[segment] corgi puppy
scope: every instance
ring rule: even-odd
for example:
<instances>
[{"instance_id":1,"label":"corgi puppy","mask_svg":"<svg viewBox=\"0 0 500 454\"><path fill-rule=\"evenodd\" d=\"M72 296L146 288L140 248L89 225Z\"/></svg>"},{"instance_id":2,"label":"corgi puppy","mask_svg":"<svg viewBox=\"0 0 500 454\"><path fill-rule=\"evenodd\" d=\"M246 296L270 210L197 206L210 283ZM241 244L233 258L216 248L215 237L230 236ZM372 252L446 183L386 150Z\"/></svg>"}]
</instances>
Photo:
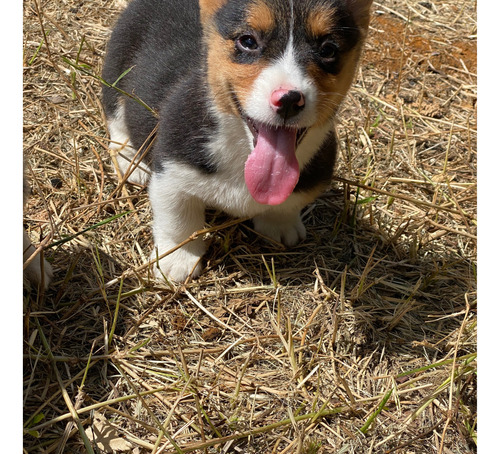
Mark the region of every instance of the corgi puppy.
<instances>
[{"instance_id":1,"label":"corgi puppy","mask_svg":"<svg viewBox=\"0 0 500 454\"><path fill-rule=\"evenodd\" d=\"M153 214L154 251L151 258L159 257L204 227L205 207L214 207L237 217L252 217L256 231L290 247L306 236L300 211L329 185L336 155L335 115L353 80L368 27L371 0L133 0L119 18L109 42L103 72L103 102L113 151L117 152L120 171L132 182L148 185ZM156 274L179 282L201 273L205 244L199 237L157 261Z\"/></svg>"}]
</instances>

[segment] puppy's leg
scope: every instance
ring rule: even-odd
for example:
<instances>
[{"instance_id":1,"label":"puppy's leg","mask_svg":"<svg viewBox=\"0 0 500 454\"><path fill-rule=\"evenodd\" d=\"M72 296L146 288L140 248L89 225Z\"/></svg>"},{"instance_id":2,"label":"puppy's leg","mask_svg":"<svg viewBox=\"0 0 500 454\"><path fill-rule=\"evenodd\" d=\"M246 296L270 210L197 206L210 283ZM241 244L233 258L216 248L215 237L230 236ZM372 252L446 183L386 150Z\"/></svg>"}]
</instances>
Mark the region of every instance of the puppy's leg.
<instances>
[{"instance_id":1,"label":"puppy's leg","mask_svg":"<svg viewBox=\"0 0 500 454\"><path fill-rule=\"evenodd\" d=\"M141 156L137 156L137 150L130 145L129 133L125 123L124 110L123 104L119 103L113 117L108 119L108 129L110 137L110 143L109 148L115 152L118 165L120 171L123 177L128 174L127 181L142 185L146 185L150 177L150 169L143 159L140 163Z\"/></svg>"},{"instance_id":2,"label":"puppy's leg","mask_svg":"<svg viewBox=\"0 0 500 454\"><path fill-rule=\"evenodd\" d=\"M131 183L135 183L143 186L147 185L149 178L149 169L147 165L141 162L137 165L138 156L136 158L136 150L129 146L119 146L115 147L113 145L109 148L116 150L117 154L116 156L119 169L122 176L129 174L129 176L125 179ZM131 172L128 172L130 168Z\"/></svg>"},{"instance_id":3,"label":"puppy's leg","mask_svg":"<svg viewBox=\"0 0 500 454\"><path fill-rule=\"evenodd\" d=\"M46 291L53 276L53 271L51 266L44 258L42 261L42 254L37 254L30 262L24 270L24 278L30 281L34 286L42 285ZM23 236L23 261L28 260L36 250L28 236L27 232L24 229Z\"/></svg>"},{"instance_id":4,"label":"puppy's leg","mask_svg":"<svg viewBox=\"0 0 500 454\"><path fill-rule=\"evenodd\" d=\"M153 211L153 230L155 245L151 258L155 259L187 239L190 235L204 227L205 205L197 198L183 192L181 187L174 184L169 177L168 173L156 174L152 176L149 188L149 194ZM199 275L202 269L201 258L207 249L202 238L197 238L174 252L161 259L154 265L155 275L159 278L166 277L175 281L184 281L190 273L194 277Z\"/></svg>"},{"instance_id":5,"label":"puppy's leg","mask_svg":"<svg viewBox=\"0 0 500 454\"><path fill-rule=\"evenodd\" d=\"M46 291L53 276L53 271L51 266L44 258L42 261L42 254L38 253L35 257L31 258L31 257L36 251L35 247L32 243L26 231L23 228L23 262L26 262L30 258L32 259L23 271L23 277L24 283L30 282L35 286L42 285ZM23 179L23 202L25 206L31 192L31 190L26 178L25 176Z\"/></svg>"},{"instance_id":6,"label":"puppy's leg","mask_svg":"<svg viewBox=\"0 0 500 454\"><path fill-rule=\"evenodd\" d=\"M253 218L254 227L256 231L278 242L281 242L287 246L293 246L306 237L306 229L302 222L300 214L300 209L293 209L291 210L270 210L263 214Z\"/></svg>"}]
</instances>

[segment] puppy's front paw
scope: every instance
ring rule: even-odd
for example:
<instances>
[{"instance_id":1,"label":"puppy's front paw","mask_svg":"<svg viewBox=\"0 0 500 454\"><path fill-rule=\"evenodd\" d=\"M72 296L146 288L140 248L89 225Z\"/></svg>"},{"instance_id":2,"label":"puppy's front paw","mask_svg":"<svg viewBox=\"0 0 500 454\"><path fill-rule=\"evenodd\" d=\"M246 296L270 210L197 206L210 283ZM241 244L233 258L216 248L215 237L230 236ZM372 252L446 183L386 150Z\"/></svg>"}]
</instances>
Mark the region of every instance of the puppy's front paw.
<instances>
[{"instance_id":1,"label":"puppy's front paw","mask_svg":"<svg viewBox=\"0 0 500 454\"><path fill-rule=\"evenodd\" d=\"M197 277L201 274L202 268L201 259L205 251L205 245L201 242L198 244L189 244L158 260L156 258L173 247L167 247L157 248L153 253L151 259L155 261L153 265L155 277L160 280L166 279L177 282L184 282L188 276Z\"/></svg>"},{"instance_id":2,"label":"puppy's front paw","mask_svg":"<svg viewBox=\"0 0 500 454\"><path fill-rule=\"evenodd\" d=\"M34 286L43 285L44 290L47 290L50 283L53 277L53 273L52 266L43 258L43 273L42 270L42 261L38 255L33 260L27 267L24 271L24 275Z\"/></svg>"},{"instance_id":3,"label":"puppy's front paw","mask_svg":"<svg viewBox=\"0 0 500 454\"><path fill-rule=\"evenodd\" d=\"M25 230L24 232L24 248L23 259L24 261L31 260L24 270L24 279L30 282L35 286L43 285L43 287L46 291L53 277L53 270L51 265L46 260L42 258L42 254L39 254L33 258L30 257L37 251L31 242Z\"/></svg>"},{"instance_id":4,"label":"puppy's front paw","mask_svg":"<svg viewBox=\"0 0 500 454\"><path fill-rule=\"evenodd\" d=\"M288 246L296 245L299 241L306 238L306 230L300 218L300 214L289 218L285 216L281 217L277 216L261 215L263 216L258 216L253 219L254 227L256 231L278 242L280 242Z\"/></svg>"}]
</instances>

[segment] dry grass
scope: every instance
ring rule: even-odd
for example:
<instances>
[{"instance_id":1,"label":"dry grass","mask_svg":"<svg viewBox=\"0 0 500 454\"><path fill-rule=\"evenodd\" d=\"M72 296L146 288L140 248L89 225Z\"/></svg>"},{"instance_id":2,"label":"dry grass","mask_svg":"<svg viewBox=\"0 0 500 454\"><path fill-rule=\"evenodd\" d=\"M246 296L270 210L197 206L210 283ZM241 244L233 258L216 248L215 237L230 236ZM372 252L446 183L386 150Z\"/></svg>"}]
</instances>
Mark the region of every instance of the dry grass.
<instances>
[{"instance_id":1,"label":"dry grass","mask_svg":"<svg viewBox=\"0 0 500 454\"><path fill-rule=\"evenodd\" d=\"M383 0L376 5L361 72L340 116L341 155L332 188L304 212L309 238L289 251L258 237L247 222L235 223L221 213L209 212L207 219L209 248L204 275L198 280L174 288L151 281L143 266L151 249L151 212L145 188L119 185L109 156L98 81L87 73L99 74L111 26L124 2L117 1L26 0L24 23L24 152L28 159L33 191L24 219L33 240L48 245L44 253L55 266L55 281L44 296L33 289L24 293L24 451L50 453L113 452L360 453L475 453L476 415L476 36L474 2L428 2Z\"/></svg>"}]
</instances>

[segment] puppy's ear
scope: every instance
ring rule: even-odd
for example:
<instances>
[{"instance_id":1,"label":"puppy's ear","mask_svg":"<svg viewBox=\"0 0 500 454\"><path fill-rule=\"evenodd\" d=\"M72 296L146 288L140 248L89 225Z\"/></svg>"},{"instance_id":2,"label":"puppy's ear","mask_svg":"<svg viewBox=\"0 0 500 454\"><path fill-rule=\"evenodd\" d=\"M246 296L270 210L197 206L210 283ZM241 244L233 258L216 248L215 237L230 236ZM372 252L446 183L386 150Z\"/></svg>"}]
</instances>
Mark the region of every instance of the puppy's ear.
<instances>
[{"instance_id":1,"label":"puppy's ear","mask_svg":"<svg viewBox=\"0 0 500 454\"><path fill-rule=\"evenodd\" d=\"M365 28L369 27L368 26L370 14L370 8L373 0L346 0L346 4L351 10L359 25Z\"/></svg>"},{"instance_id":2,"label":"puppy's ear","mask_svg":"<svg viewBox=\"0 0 500 454\"><path fill-rule=\"evenodd\" d=\"M216 12L219 9L228 1L226 0L199 0L200 12L201 20L203 24L207 23L210 19Z\"/></svg>"}]
</instances>

